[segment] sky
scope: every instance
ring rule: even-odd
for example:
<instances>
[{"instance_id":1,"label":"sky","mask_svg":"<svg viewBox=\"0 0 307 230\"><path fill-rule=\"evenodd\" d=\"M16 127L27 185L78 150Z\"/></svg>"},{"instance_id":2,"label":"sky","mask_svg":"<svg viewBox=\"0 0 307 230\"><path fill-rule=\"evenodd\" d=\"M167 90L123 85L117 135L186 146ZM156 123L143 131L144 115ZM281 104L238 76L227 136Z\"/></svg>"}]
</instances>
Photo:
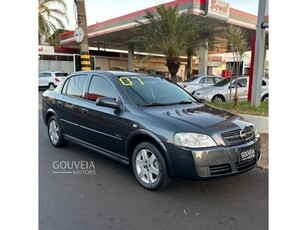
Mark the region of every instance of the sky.
<instances>
[{"instance_id":1,"label":"sky","mask_svg":"<svg viewBox=\"0 0 307 230\"><path fill-rule=\"evenodd\" d=\"M118 17L123 15L150 7L158 5L162 3L171 2L170 0L116 0L110 1L104 0L85 0L85 4L87 17L87 24L90 25L110 19ZM257 15L258 9L258 0L223 0L229 3L230 7L247 12L252 14ZM73 0L66 0L67 7L67 13L69 18L69 22L68 29L73 30L77 27L76 18L76 7Z\"/></svg>"}]
</instances>

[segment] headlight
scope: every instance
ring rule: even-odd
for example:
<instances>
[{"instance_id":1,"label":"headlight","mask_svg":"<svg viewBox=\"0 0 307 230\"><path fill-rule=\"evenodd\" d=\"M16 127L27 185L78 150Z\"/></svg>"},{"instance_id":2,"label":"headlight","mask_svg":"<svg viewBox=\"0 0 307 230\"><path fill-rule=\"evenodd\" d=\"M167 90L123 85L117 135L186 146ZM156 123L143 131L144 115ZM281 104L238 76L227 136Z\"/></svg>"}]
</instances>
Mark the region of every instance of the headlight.
<instances>
[{"instance_id":1,"label":"headlight","mask_svg":"<svg viewBox=\"0 0 307 230\"><path fill-rule=\"evenodd\" d=\"M197 92L196 90L195 95L200 96L204 96L212 94L211 93L211 91L199 91Z\"/></svg>"},{"instance_id":2,"label":"headlight","mask_svg":"<svg viewBox=\"0 0 307 230\"><path fill-rule=\"evenodd\" d=\"M202 92L202 95L210 95L211 93L211 91L206 91Z\"/></svg>"},{"instance_id":3,"label":"headlight","mask_svg":"<svg viewBox=\"0 0 307 230\"><path fill-rule=\"evenodd\" d=\"M204 134L190 133L176 133L174 136L174 144L180 146L194 148L199 148L216 146L216 144L214 140L209 136Z\"/></svg>"}]
</instances>

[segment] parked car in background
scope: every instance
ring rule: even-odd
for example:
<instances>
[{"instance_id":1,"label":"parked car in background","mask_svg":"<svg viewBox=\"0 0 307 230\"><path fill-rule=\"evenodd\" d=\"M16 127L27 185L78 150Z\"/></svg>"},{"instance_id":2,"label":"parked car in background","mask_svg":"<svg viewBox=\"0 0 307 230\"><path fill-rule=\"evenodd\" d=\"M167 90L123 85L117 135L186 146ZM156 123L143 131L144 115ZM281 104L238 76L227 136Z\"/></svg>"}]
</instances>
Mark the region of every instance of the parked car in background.
<instances>
[{"instance_id":1,"label":"parked car in background","mask_svg":"<svg viewBox=\"0 0 307 230\"><path fill-rule=\"evenodd\" d=\"M226 78L212 86L201 88L195 91L193 95L195 98L209 102L217 101L220 102L224 102L229 101L230 88L231 89L232 87L232 101L234 97L236 81L234 78L231 84L230 79L231 78ZM238 80L238 89L237 94L240 102L241 101L247 101L248 94L249 76L239 76L237 82ZM265 78L262 79L261 97L261 101L268 101L269 99L269 80Z\"/></svg>"},{"instance_id":2,"label":"parked car in background","mask_svg":"<svg viewBox=\"0 0 307 230\"><path fill-rule=\"evenodd\" d=\"M200 76L198 77L192 77L182 82L178 82L177 84L187 91L192 94L195 90L215 84L224 78L220 77L214 76Z\"/></svg>"},{"instance_id":3,"label":"parked car in background","mask_svg":"<svg viewBox=\"0 0 307 230\"><path fill-rule=\"evenodd\" d=\"M47 88L54 89L62 80L68 76L68 74L64 72L56 71L43 71L38 74L38 78L39 88Z\"/></svg>"},{"instance_id":4,"label":"parked car in background","mask_svg":"<svg viewBox=\"0 0 307 230\"><path fill-rule=\"evenodd\" d=\"M42 116L47 128L47 133L51 144L55 147L63 147L70 141L90 149L125 164L132 165L133 172L140 185L149 190L157 190L167 185L171 178L178 178L196 180L222 177L236 175L250 170L256 166L261 158L260 147L260 136L252 123L238 115L212 107L197 100L176 84L169 80L139 73L111 71L95 71L78 72L71 74L54 90L46 90L42 97Z\"/></svg>"}]
</instances>

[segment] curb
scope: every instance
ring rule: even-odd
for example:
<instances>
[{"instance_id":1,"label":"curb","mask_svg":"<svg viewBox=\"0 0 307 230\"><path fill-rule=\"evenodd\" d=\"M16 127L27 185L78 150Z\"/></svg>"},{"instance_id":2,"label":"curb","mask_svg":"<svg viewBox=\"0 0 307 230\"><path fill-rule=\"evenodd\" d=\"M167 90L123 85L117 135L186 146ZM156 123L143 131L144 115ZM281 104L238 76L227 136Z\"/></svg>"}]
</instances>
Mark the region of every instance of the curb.
<instances>
[{"instance_id":1,"label":"curb","mask_svg":"<svg viewBox=\"0 0 307 230\"><path fill-rule=\"evenodd\" d=\"M269 166L263 166L257 165L256 167L261 169L264 170L269 170Z\"/></svg>"}]
</instances>

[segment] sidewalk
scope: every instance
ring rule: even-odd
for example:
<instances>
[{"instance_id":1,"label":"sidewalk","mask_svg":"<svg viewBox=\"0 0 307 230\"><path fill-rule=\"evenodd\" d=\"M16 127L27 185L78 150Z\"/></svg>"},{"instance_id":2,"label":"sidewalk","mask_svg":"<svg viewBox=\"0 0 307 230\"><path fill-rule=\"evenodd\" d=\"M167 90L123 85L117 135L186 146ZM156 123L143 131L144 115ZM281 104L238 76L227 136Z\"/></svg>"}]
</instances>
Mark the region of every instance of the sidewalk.
<instances>
[{"instance_id":1,"label":"sidewalk","mask_svg":"<svg viewBox=\"0 0 307 230\"><path fill-rule=\"evenodd\" d=\"M262 157L257 167L264 169L269 169L268 163L269 163L268 155L269 147L269 143L268 141L269 137L268 133L261 133L261 150Z\"/></svg>"}]
</instances>

